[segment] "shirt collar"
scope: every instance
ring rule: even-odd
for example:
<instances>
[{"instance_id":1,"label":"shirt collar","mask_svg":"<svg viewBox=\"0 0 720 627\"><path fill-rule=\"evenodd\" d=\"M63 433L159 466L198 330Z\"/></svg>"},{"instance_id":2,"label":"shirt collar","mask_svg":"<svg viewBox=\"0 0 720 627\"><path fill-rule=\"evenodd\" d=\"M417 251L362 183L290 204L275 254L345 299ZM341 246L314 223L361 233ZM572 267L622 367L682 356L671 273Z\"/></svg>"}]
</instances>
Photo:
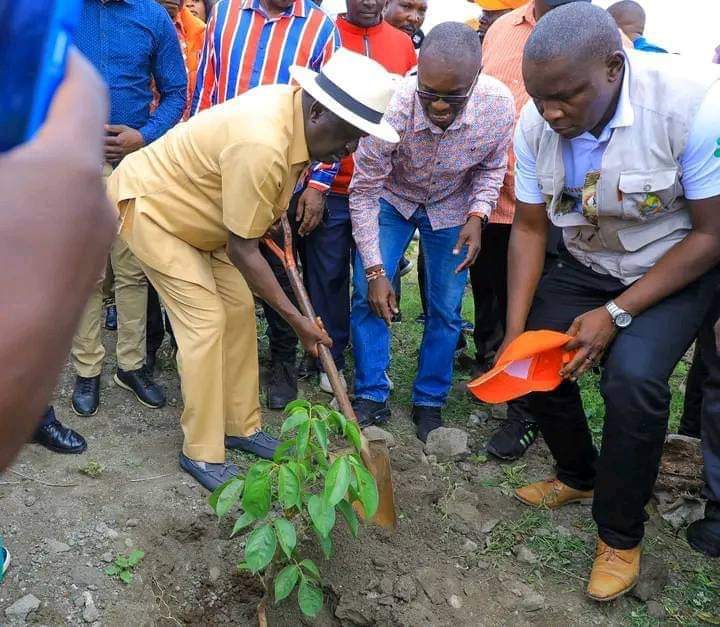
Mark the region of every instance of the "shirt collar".
<instances>
[{"instance_id":1,"label":"shirt collar","mask_svg":"<svg viewBox=\"0 0 720 627\"><path fill-rule=\"evenodd\" d=\"M536 23L535 14L535 5L534 0L532 0L524 6L513 11L513 24L518 26L526 22L532 27L535 27Z\"/></svg>"},{"instance_id":2,"label":"shirt collar","mask_svg":"<svg viewBox=\"0 0 720 627\"><path fill-rule=\"evenodd\" d=\"M302 102L303 90L298 86L294 91L293 98L293 135L290 143L289 154L291 165L309 162L310 158L304 130L304 118Z\"/></svg>"},{"instance_id":3,"label":"shirt collar","mask_svg":"<svg viewBox=\"0 0 720 627\"><path fill-rule=\"evenodd\" d=\"M306 17L306 11L305 0L295 0L294 4L279 16L282 17L299 17L303 18ZM244 10L254 10L260 12L263 16L268 17L264 9L260 3L260 0L244 0L241 9Z\"/></svg>"},{"instance_id":4,"label":"shirt collar","mask_svg":"<svg viewBox=\"0 0 720 627\"><path fill-rule=\"evenodd\" d=\"M588 132L582 134L578 138L587 136L598 142L608 141L613 130L617 128L630 126L634 123L635 117L634 112L630 98L630 89L631 71L630 62L626 54L624 59L626 59L620 94L615 113L603 130L597 139ZM545 129L552 131L549 123L545 122Z\"/></svg>"}]
</instances>

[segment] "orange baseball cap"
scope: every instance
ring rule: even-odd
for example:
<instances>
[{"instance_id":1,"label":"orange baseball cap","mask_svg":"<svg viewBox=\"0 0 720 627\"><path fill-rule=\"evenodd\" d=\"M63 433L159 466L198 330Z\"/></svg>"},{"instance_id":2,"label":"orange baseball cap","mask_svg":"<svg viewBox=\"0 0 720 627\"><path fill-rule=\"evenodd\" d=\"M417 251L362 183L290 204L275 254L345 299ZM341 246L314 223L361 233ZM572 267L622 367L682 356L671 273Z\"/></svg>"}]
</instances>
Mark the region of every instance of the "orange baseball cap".
<instances>
[{"instance_id":1,"label":"orange baseball cap","mask_svg":"<svg viewBox=\"0 0 720 627\"><path fill-rule=\"evenodd\" d=\"M525 332L509 344L498 360L494 368L477 379L468 384L468 388L479 400L492 404L506 402L533 392L551 391L558 387L562 381L559 372L563 366L571 361L577 351L564 351L563 347L573 338L567 334L546 330Z\"/></svg>"},{"instance_id":2,"label":"orange baseball cap","mask_svg":"<svg viewBox=\"0 0 720 627\"><path fill-rule=\"evenodd\" d=\"M527 4L528 0L468 0L468 2L476 4L482 8L490 11L514 9Z\"/></svg>"}]
</instances>

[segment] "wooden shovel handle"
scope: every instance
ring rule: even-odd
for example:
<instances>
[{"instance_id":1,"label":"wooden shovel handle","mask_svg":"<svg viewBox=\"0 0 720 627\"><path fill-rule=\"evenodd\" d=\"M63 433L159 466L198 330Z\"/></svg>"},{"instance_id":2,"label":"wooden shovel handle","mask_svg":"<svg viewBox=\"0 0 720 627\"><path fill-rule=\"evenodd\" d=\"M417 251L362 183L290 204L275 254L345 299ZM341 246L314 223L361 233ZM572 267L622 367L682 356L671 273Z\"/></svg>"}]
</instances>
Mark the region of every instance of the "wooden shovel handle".
<instances>
[{"instance_id":1,"label":"wooden shovel handle","mask_svg":"<svg viewBox=\"0 0 720 627\"><path fill-rule=\"evenodd\" d=\"M284 238L284 246L282 250L276 242L269 238L264 238L263 242L283 263L301 311L304 316L317 321L321 327L323 322L318 319L301 278L296 264L293 252L292 231L286 215L282 215L281 222ZM329 349L323 345L318 345L319 358L324 371L327 375L332 389L341 411L347 418L357 423L357 419L346 390L342 383L337 369Z\"/></svg>"}]
</instances>

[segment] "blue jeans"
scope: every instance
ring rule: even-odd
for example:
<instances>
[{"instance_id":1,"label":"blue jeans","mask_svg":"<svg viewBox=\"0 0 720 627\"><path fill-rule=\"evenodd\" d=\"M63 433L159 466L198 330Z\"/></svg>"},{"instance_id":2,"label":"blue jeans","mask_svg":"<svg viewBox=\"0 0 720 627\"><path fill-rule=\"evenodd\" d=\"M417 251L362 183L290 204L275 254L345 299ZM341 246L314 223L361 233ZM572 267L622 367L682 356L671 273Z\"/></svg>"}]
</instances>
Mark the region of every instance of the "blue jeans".
<instances>
[{"instance_id":1,"label":"blue jeans","mask_svg":"<svg viewBox=\"0 0 720 627\"><path fill-rule=\"evenodd\" d=\"M428 314L420 350L418 371L413 388L413 405L443 407L451 385L455 350L461 331L461 304L467 281L467 270L455 275L455 269L462 261L464 254L455 256L452 251L458 239L461 227L454 227L433 231L424 207L420 206L410 219L406 219L391 205L381 198L379 221L380 230L379 237L383 264L391 282L397 272L399 261L406 249L416 228L420 234L427 271L424 278L428 300ZM353 277L354 287L352 301L351 324L356 371L355 378L355 397L381 402L388 400L390 390L385 374L390 362L390 330L382 319L373 314L368 302L368 286L360 255L356 255Z\"/></svg>"}]
</instances>

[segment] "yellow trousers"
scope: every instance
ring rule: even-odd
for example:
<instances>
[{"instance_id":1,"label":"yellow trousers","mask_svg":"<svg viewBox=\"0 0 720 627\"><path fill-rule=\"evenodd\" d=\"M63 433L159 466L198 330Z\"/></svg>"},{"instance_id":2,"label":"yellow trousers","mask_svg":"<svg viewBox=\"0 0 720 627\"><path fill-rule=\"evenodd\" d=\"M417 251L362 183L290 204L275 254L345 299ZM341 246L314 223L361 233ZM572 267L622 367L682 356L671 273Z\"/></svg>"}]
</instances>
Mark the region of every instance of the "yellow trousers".
<instances>
[{"instance_id":1,"label":"yellow trousers","mask_svg":"<svg viewBox=\"0 0 720 627\"><path fill-rule=\"evenodd\" d=\"M254 301L250 290L241 274L231 263L223 249L211 253L200 251L168 235L168 241L157 242L159 249L173 247L174 259L182 259L188 268L207 263L214 281L214 289L165 274L141 262L143 270L157 291L168 313L178 345L177 357L184 407L181 420L184 436L183 453L191 459L211 463L225 462L224 436L249 436L260 428L259 379Z\"/></svg>"},{"instance_id":2,"label":"yellow trousers","mask_svg":"<svg viewBox=\"0 0 720 627\"><path fill-rule=\"evenodd\" d=\"M117 362L120 369L130 371L143 367L146 355L146 338L147 280L138 261L132 253L125 242L118 237L112 247L110 257L114 273L115 289L115 298L118 314L117 351ZM101 373L105 352L101 337L103 306L103 286L105 280L103 276L98 282L87 303L73 340L71 359L77 374L83 377L95 377Z\"/></svg>"}]
</instances>

